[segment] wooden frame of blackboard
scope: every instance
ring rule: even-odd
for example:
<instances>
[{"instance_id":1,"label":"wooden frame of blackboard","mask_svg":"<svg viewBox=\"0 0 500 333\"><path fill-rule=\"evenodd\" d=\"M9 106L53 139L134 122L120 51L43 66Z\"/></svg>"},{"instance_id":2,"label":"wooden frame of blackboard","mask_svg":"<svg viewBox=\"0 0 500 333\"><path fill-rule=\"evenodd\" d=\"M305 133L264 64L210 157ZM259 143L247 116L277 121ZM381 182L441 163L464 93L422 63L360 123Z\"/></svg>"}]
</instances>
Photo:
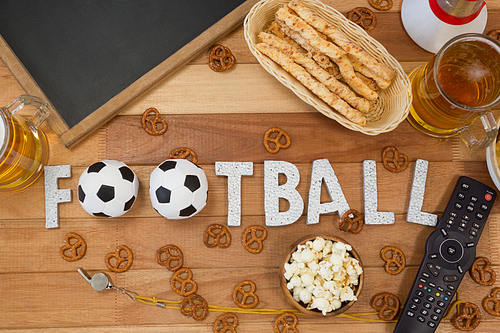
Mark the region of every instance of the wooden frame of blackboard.
<instances>
[{"instance_id":1,"label":"wooden frame of blackboard","mask_svg":"<svg viewBox=\"0 0 500 333\"><path fill-rule=\"evenodd\" d=\"M177 51L158 65L143 75L130 85L75 125L70 128L46 95L0 34L0 57L26 92L26 93L38 96L46 100L51 107L51 114L47 121L66 147L70 148L107 122L132 100L179 69L198 55L202 51L208 47L215 41L233 30L237 25L241 23L246 15L258 0L247 0L220 20Z\"/></svg>"}]
</instances>

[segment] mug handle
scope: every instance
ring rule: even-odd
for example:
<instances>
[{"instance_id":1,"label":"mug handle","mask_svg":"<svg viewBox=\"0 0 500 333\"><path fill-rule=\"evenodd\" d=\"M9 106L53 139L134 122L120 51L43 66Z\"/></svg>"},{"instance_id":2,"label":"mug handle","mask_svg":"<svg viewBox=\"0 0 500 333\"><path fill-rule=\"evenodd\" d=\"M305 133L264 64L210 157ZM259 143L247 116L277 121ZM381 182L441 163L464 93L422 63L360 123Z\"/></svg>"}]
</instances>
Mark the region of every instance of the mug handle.
<instances>
[{"instance_id":1,"label":"mug handle","mask_svg":"<svg viewBox=\"0 0 500 333\"><path fill-rule=\"evenodd\" d=\"M467 126L460 131L459 133L462 139L467 146L472 150L483 150L493 142L498 134L498 126L492 112L487 113L483 114L478 118L481 120L485 133L485 137L478 139L471 130L470 126Z\"/></svg>"},{"instance_id":2,"label":"mug handle","mask_svg":"<svg viewBox=\"0 0 500 333\"><path fill-rule=\"evenodd\" d=\"M4 107L12 114L14 114L24 107L24 106L29 105L36 107L37 109L33 115L28 121L29 126L32 130L36 130L39 125L49 116L50 112L50 108L48 103L39 98L35 96L29 95L22 95L17 97Z\"/></svg>"}]
</instances>

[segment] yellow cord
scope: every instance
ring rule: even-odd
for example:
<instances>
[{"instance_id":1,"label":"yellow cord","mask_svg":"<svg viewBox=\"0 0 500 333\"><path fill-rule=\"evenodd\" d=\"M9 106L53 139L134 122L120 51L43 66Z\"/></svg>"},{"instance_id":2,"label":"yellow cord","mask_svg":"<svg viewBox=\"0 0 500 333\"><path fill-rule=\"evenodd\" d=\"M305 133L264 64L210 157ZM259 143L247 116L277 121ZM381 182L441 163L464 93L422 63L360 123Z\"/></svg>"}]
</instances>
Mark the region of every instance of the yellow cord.
<instances>
[{"instance_id":1,"label":"yellow cord","mask_svg":"<svg viewBox=\"0 0 500 333\"><path fill-rule=\"evenodd\" d=\"M246 313L249 314L258 314L275 315L290 312L299 315L303 315L298 310L286 309L282 310L270 309L247 309L232 307L215 306L209 305L208 307L209 311L218 312ZM135 300L148 305L155 305L161 304L161 307L171 309L180 309L180 305L166 305L169 304L180 304L181 301L160 300L155 297L148 297L136 296ZM397 322L397 320L386 321L381 319L360 318L360 317L379 314L376 312L366 312L364 313L339 314L337 317L342 317L361 321L370 322L393 323ZM447 313L443 318L443 320L447 319L451 314L454 308L461 304L467 303L464 301L459 301L459 293L457 289L456 296L456 300L451 305Z\"/></svg>"}]
</instances>

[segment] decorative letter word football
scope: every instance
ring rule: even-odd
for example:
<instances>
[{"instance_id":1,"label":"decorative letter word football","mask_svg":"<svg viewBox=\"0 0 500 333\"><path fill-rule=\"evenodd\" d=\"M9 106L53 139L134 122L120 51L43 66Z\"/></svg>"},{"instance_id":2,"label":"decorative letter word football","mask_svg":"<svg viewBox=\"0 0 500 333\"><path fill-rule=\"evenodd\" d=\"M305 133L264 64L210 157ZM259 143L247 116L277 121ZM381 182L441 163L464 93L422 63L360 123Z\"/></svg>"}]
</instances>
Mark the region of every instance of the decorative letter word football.
<instances>
[{"instance_id":1,"label":"decorative letter word football","mask_svg":"<svg viewBox=\"0 0 500 333\"><path fill-rule=\"evenodd\" d=\"M124 163L114 160L104 160L91 165L84 171L80 177L78 187L78 198L85 211L94 216L109 217L117 217L122 215L132 208L138 194L139 184L138 179L134 172Z\"/></svg>"},{"instance_id":2,"label":"decorative letter word football","mask_svg":"<svg viewBox=\"0 0 500 333\"><path fill-rule=\"evenodd\" d=\"M205 207L207 199L208 189L208 182L204 171L195 164L188 160L182 159L168 159L154 169L150 177L149 191L151 202L153 207L159 214L168 219L181 219L188 218L195 215Z\"/></svg>"}]
</instances>

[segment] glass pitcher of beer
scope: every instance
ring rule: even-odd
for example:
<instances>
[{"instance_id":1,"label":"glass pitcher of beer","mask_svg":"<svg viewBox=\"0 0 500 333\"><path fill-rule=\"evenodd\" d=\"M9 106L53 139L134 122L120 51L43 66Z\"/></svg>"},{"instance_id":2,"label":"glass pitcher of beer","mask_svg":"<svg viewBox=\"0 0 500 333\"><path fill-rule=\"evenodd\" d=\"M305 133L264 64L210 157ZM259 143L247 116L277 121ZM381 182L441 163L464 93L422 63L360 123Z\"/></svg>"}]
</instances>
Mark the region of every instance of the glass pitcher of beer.
<instances>
[{"instance_id":1,"label":"glass pitcher of beer","mask_svg":"<svg viewBox=\"0 0 500 333\"><path fill-rule=\"evenodd\" d=\"M480 150L485 148L494 140L498 133L496 120L489 110L500 102L500 43L492 38L481 34L464 34L450 39L428 63L417 68L410 74L410 80L412 84L413 100L408 119L411 125L421 132L431 136L444 138L459 135L471 150Z\"/></svg>"},{"instance_id":2,"label":"glass pitcher of beer","mask_svg":"<svg viewBox=\"0 0 500 333\"><path fill-rule=\"evenodd\" d=\"M48 144L46 136L38 127L48 116L50 112L48 104L39 98L28 95L23 95L16 98L4 107L0 107L0 191L13 191L22 189L33 183L40 175L48 159ZM31 107L35 109L33 116L29 119L25 119L15 114L21 109L25 107Z\"/></svg>"}]
</instances>

